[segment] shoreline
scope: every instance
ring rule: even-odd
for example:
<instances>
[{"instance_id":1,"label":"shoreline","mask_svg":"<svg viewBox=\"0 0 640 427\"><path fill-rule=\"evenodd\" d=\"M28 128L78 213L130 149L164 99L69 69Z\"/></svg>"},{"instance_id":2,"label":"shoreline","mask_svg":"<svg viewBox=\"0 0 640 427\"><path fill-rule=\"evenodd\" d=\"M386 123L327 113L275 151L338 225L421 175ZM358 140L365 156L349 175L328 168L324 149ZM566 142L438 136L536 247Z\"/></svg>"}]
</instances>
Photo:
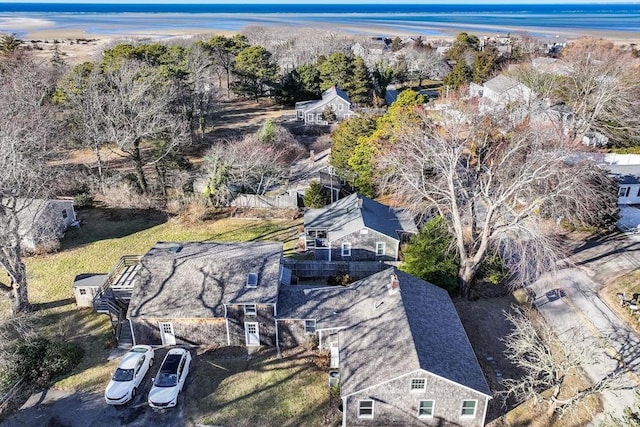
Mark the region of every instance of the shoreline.
<instances>
[{"instance_id":1,"label":"shoreline","mask_svg":"<svg viewBox=\"0 0 640 427\"><path fill-rule=\"evenodd\" d=\"M291 29L291 34L309 27L341 33L353 37L394 37L421 36L425 42L440 41L444 40L451 41L461 32L467 32L479 37L496 36L496 32L486 31L482 25L470 24L444 23L432 24L400 23L386 24L378 22L365 25L360 22L344 23L324 22L295 24L283 22L256 22L235 31L225 28L205 28L169 26L140 28L133 31L126 31L126 28L106 27L108 31L92 31L86 28L58 28L54 25L23 21L26 31L25 44L33 46L35 52L40 52L43 56L52 52L56 41L59 49L70 64L74 65L91 59L109 45L119 41L164 41L196 38L209 38L215 35L230 36L241 33L248 27L282 28ZM535 27L496 26L495 30L499 30L498 36L510 34L516 36L527 35L541 40L565 42L588 36L609 40L620 45L640 44L640 32L608 31L591 31L578 28L560 28L553 31L547 31L542 35L542 29Z\"/></svg>"}]
</instances>

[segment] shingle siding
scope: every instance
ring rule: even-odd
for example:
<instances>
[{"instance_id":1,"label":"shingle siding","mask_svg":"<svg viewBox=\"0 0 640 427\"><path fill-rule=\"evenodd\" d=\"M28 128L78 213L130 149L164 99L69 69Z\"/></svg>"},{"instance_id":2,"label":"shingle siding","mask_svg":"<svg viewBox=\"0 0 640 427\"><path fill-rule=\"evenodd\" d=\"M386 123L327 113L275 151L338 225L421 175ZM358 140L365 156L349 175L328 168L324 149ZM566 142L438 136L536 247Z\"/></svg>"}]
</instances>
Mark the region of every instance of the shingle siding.
<instances>
[{"instance_id":1,"label":"shingle siding","mask_svg":"<svg viewBox=\"0 0 640 427\"><path fill-rule=\"evenodd\" d=\"M159 323L162 322L172 323L177 345L200 345L227 346L226 324L224 318L196 319L147 319L135 318L131 319L135 337L137 343L152 345L162 345L162 341L159 329Z\"/></svg>"},{"instance_id":2,"label":"shingle siding","mask_svg":"<svg viewBox=\"0 0 640 427\"><path fill-rule=\"evenodd\" d=\"M306 344L309 336L305 332L305 320L278 320L278 337L281 348L290 348L298 346L302 346Z\"/></svg>"},{"instance_id":3,"label":"shingle siding","mask_svg":"<svg viewBox=\"0 0 640 427\"><path fill-rule=\"evenodd\" d=\"M229 305L227 308L227 315L229 327L230 346L246 346L245 327L245 322L257 322L259 326L260 345L269 346L275 346L275 322L273 305L257 305L257 315L245 315L244 305Z\"/></svg>"},{"instance_id":4,"label":"shingle siding","mask_svg":"<svg viewBox=\"0 0 640 427\"><path fill-rule=\"evenodd\" d=\"M375 231L365 228L364 228L332 242L332 260L337 261L393 261L397 260L397 249L398 241ZM342 256L342 243L351 243L351 256ZM385 254L381 256L376 255L377 242L385 242Z\"/></svg>"},{"instance_id":5,"label":"shingle siding","mask_svg":"<svg viewBox=\"0 0 640 427\"><path fill-rule=\"evenodd\" d=\"M468 427L483 427L483 416L487 400L486 396L424 372L406 375L397 379L346 397L346 426L433 426L452 425ZM370 419L358 418L358 411L359 401L369 399L374 400L374 417ZM434 400L434 413L432 418L418 418L419 400ZM461 418L462 400L477 400L475 416L471 418ZM411 391L411 378L426 378L426 391L422 392Z\"/></svg>"}]
</instances>

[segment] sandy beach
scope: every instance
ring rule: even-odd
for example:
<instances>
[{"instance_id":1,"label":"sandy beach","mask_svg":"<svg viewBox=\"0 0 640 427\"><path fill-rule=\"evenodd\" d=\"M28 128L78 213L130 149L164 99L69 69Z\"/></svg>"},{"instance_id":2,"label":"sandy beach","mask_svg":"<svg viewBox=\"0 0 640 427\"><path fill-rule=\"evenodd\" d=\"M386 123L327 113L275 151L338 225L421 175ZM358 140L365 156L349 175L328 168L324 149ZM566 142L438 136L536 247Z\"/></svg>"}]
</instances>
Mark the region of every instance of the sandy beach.
<instances>
[{"instance_id":1,"label":"sandy beach","mask_svg":"<svg viewBox=\"0 0 640 427\"><path fill-rule=\"evenodd\" d=\"M5 18L0 18L0 26L12 29L20 28L27 35L22 39L34 47L40 56L50 55L54 48L54 40L58 40L58 47L67 62L73 65L92 59L107 47L121 41L142 40L147 41L192 38L209 38L215 35L230 36L243 31L225 28L224 21L220 21L220 28L198 28L180 27L172 25L157 25L152 28L143 26L138 29L120 28L109 26L103 26L104 32L70 26L65 28L60 28L53 22L45 19L23 18L14 18L10 22ZM640 33L634 32L584 30L579 28L564 28L551 31L545 28L545 34L541 34L542 29L534 27L518 27L502 26L496 27L501 33L489 32L481 25L448 23L423 23L419 25L407 23L401 25L393 24L373 23L365 25L345 22L339 23L334 22L316 22L313 26L353 36L420 36L427 41L448 39L452 41L458 33L465 31L480 37L487 36L528 34L543 40L559 39L566 41L586 36L604 38L620 44L640 44ZM261 22L263 27L276 26L290 28L291 34L308 25L286 25L284 21Z\"/></svg>"}]
</instances>

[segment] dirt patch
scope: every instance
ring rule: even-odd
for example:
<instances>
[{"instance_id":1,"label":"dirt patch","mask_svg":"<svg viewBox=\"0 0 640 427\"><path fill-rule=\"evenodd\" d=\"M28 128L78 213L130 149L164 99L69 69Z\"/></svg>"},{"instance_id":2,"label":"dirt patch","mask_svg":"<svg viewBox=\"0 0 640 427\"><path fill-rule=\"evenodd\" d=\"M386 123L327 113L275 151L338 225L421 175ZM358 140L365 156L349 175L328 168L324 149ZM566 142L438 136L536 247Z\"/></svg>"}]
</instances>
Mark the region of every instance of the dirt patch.
<instances>
[{"instance_id":1,"label":"dirt patch","mask_svg":"<svg viewBox=\"0 0 640 427\"><path fill-rule=\"evenodd\" d=\"M454 304L477 357L490 389L494 394L504 389L500 384L501 378L519 378L522 374L504 356L505 346L501 339L511 332L511 324L505 319L504 311L509 311L511 306L517 302L510 294L496 297L482 297L474 301L460 298L454 299ZM502 400L494 397L489 403L486 420L487 423L495 421L505 414L506 410L502 406Z\"/></svg>"}]
</instances>

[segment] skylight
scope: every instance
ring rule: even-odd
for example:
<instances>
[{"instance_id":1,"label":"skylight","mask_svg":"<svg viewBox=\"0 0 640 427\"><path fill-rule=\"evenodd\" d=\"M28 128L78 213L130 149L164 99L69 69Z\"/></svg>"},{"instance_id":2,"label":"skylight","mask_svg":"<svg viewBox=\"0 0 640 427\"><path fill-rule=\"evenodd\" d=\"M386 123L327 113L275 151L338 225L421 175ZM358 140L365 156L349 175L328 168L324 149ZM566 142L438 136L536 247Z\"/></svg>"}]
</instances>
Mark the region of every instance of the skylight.
<instances>
[{"instance_id":1,"label":"skylight","mask_svg":"<svg viewBox=\"0 0 640 427\"><path fill-rule=\"evenodd\" d=\"M247 279L247 287L249 288L253 288L257 287L258 281L258 274L256 273L249 273Z\"/></svg>"}]
</instances>

